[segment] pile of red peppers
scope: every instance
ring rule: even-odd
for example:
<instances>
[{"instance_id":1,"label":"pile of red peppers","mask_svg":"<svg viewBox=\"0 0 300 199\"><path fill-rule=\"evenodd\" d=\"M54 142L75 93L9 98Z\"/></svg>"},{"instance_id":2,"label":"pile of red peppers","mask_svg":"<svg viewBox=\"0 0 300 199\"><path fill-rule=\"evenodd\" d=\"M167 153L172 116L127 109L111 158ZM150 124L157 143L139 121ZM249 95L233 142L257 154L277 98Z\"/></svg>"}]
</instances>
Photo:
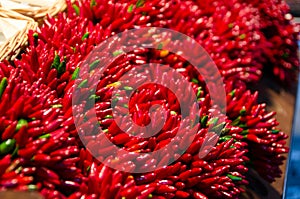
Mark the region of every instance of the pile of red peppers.
<instances>
[{"instance_id":1,"label":"pile of red peppers","mask_svg":"<svg viewBox=\"0 0 300 199\"><path fill-rule=\"evenodd\" d=\"M28 32L29 44L20 57L12 62L4 61L0 63L0 190L20 190L38 191L46 198L93 198L152 199L179 198L237 198L245 189L248 182L245 176L249 168L253 168L267 181L272 182L282 174L279 167L286 158L282 155L288 152L286 144L287 135L279 129L274 112L268 112L265 104L258 104L257 99L259 93L248 90L246 86L258 82L264 73L271 72L283 82L289 84L295 81L298 69L297 44L298 28L292 21L292 17L285 2L272 0L254 1L230 0L226 1L200 0L151 0L114 1L94 0L78 0L74 3L68 2L67 11L54 17L48 17L38 30ZM215 62L223 78L227 96L226 115L219 114L218 118L211 117L214 110L205 82L195 74L193 67L179 56L162 49L137 49L120 57L111 64L100 81L95 94L90 96L94 100L98 120L107 137L115 144L129 151L147 152L160 149L170 142L177 132L180 124L180 104L167 88L153 85L144 85L132 97L128 108L135 122L139 124L147 123L150 105L160 103L169 112L164 128L156 135L148 139L131 136L121 131L112 117L111 101L112 93L122 75L140 65L150 62L165 64L180 71L191 82L198 99L199 110L199 121L194 126L198 129L195 138L183 155L172 164L148 173L136 174L128 173L112 169L104 165L91 155L81 141L74 123L72 108L72 94L81 65L86 57L96 46L109 37L126 30L141 27L164 27L181 32L193 38L201 44ZM220 137L212 134L209 141L213 149L204 157L200 159L198 153L207 135L218 128L222 128ZM89 148L97 147L101 142L96 135L85 135L92 137L95 141L89 143ZM134 163L129 158L124 167L135 168ZM173 157L167 152L161 161L167 161ZM145 169L154 165L153 161L144 162ZM110 147L98 152L100 156L108 152ZM89 66L93 69L98 63L97 59ZM85 126L94 128L88 119ZM81 87L88 88L87 82L82 82ZM219 118L223 118L226 123L218 123ZM138 75L134 77L138 81Z\"/></svg>"}]
</instances>

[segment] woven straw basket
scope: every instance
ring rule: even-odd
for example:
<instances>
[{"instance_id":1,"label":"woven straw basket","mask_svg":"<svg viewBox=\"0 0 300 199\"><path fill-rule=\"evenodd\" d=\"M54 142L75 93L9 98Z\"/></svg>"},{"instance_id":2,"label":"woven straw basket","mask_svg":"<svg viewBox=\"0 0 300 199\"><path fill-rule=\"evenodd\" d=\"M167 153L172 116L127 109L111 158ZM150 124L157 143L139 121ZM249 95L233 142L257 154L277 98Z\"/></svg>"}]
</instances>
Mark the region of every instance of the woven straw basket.
<instances>
[{"instance_id":1,"label":"woven straw basket","mask_svg":"<svg viewBox=\"0 0 300 199\"><path fill-rule=\"evenodd\" d=\"M53 16L60 12L64 11L67 6L66 0L0 0L0 61L4 59L13 60L17 56L20 51L21 47L25 45L27 41L27 35L29 30L31 29L35 30L39 24L36 22L40 22L48 15ZM75 0L71 0L72 3Z\"/></svg>"},{"instance_id":2,"label":"woven straw basket","mask_svg":"<svg viewBox=\"0 0 300 199\"><path fill-rule=\"evenodd\" d=\"M32 18L38 21L42 19L47 15L53 16L60 12L61 12L66 9L67 5L65 0L1 0L0 3L1 4L2 8L15 11L22 14Z\"/></svg>"},{"instance_id":3,"label":"woven straw basket","mask_svg":"<svg viewBox=\"0 0 300 199\"><path fill-rule=\"evenodd\" d=\"M31 18L22 15L16 12L9 10L4 9L0 7L0 61L4 59L14 59L18 54L22 46L26 44L27 40L27 38L28 30L32 29L36 29L37 25L37 23Z\"/></svg>"}]
</instances>

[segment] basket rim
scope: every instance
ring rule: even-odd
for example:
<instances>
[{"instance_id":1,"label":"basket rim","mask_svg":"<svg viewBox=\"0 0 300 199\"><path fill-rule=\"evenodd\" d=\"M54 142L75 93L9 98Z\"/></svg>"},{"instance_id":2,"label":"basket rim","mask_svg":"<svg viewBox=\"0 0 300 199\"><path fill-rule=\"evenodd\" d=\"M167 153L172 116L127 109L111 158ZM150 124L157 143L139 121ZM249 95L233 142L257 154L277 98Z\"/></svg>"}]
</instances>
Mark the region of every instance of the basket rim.
<instances>
[{"instance_id":1,"label":"basket rim","mask_svg":"<svg viewBox=\"0 0 300 199\"><path fill-rule=\"evenodd\" d=\"M30 21L34 22L34 19L31 18L21 14L17 12L12 10L6 9L0 6L0 17L7 18L17 19Z\"/></svg>"},{"instance_id":2,"label":"basket rim","mask_svg":"<svg viewBox=\"0 0 300 199\"><path fill-rule=\"evenodd\" d=\"M17 8L10 8L10 10L17 12L25 16L32 18L36 20L43 18L48 15L51 16L53 16L66 9L67 5L67 1L65 0L55 0L51 6L45 6L39 7L33 6L35 7L28 5L31 7L29 8L21 8L23 9ZM71 0L71 2L74 2L76 0ZM7 9L3 7L2 7L2 8ZM1 8L1 4L0 7Z\"/></svg>"}]
</instances>

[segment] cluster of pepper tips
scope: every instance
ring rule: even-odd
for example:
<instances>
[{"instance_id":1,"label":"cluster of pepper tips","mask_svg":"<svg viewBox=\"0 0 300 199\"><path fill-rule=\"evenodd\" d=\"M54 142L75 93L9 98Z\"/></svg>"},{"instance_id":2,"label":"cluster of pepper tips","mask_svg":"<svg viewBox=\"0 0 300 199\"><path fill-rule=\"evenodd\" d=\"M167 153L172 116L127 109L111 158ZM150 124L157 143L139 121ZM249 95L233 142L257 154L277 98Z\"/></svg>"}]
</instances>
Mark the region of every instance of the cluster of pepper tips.
<instances>
[{"instance_id":1,"label":"cluster of pepper tips","mask_svg":"<svg viewBox=\"0 0 300 199\"><path fill-rule=\"evenodd\" d=\"M266 105L257 103L258 93L247 90L247 84L257 82L263 73L263 69L270 67L283 82L295 78L299 64L295 52L297 48L296 40L298 32L297 28L292 22L285 3L270 0L249 2L235 0L225 1L158 1L123 1L79 0L74 3L68 2L67 11L55 17L48 17L38 30L29 32L29 45L19 58L12 62L4 61L0 65L0 190L34 190L39 192L46 198L120 198L125 199L142 198L238 198L248 183L245 175L249 167L254 168L262 177L271 182L281 175L279 167L284 161L284 154L288 152L285 141L288 136L277 128L278 123L274 117L275 113L266 111ZM111 64L98 85L95 93L89 97L95 101L97 118L106 135L114 144L129 151L149 152L162 148L170 142L178 131L180 123L180 109L177 99L165 88L147 84L133 94L129 105L124 105L130 112L134 121L139 124L147 123L150 104L162 104L169 113L164 127L158 134L148 139L131 136L122 131L117 125L112 115L111 100L113 90L117 87L122 87L118 81L120 77L137 66L151 62L166 64L177 70L191 82L198 99L199 110L199 120L194 127L198 129L195 137L188 149L172 164L148 173L136 174L128 173L112 169L99 162L84 146L75 127L72 109L72 93L82 64L87 55L99 44L110 36L128 29L151 26L168 28L186 34L199 42L214 60L224 78L227 96L227 108L226 115L220 114L216 119L211 113L215 111L206 86L201 77L195 74L192 66L179 56L163 49L137 49L125 55L115 52L117 60ZM88 142L89 149L101 144L98 136L86 132L85 136L93 141ZM200 158L198 152L204 142L212 148L206 156ZM134 164L129 157L122 157L128 160L123 167L134 168ZM98 157L107 155L110 147L98 152ZM155 160L147 162L141 161L145 168L153 166ZM92 70L98 66L100 60L96 59L89 66ZM87 91L89 87L87 80L78 85ZM161 161L167 161L174 155L167 152ZM85 125L93 130L92 121L87 120ZM219 137L213 132L220 129L222 133ZM126 92L132 88L127 86L123 88ZM204 140L209 134L210 140ZM271 7L278 12L271 12Z\"/></svg>"}]
</instances>

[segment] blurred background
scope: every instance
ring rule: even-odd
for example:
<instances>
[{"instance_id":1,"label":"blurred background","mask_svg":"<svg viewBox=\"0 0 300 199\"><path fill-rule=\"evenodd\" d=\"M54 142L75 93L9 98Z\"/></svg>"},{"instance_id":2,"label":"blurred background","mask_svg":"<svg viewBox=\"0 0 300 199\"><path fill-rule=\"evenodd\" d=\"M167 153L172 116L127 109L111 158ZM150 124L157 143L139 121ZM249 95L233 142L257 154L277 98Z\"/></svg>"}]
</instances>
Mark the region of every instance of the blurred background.
<instances>
[{"instance_id":1,"label":"blurred background","mask_svg":"<svg viewBox=\"0 0 300 199\"><path fill-rule=\"evenodd\" d=\"M300 81L298 81L298 86L297 99L295 107L293 126L292 130L291 143L291 148L289 158L290 156L289 161L287 169L287 174L285 184L285 189L284 193L283 198L288 199L300 199L300 88ZM290 0L286 2L288 2L290 6L292 13L295 17L295 21L300 24L300 0ZM298 46L300 46L300 41L298 41ZM299 54L300 56L300 52L299 50Z\"/></svg>"}]
</instances>

